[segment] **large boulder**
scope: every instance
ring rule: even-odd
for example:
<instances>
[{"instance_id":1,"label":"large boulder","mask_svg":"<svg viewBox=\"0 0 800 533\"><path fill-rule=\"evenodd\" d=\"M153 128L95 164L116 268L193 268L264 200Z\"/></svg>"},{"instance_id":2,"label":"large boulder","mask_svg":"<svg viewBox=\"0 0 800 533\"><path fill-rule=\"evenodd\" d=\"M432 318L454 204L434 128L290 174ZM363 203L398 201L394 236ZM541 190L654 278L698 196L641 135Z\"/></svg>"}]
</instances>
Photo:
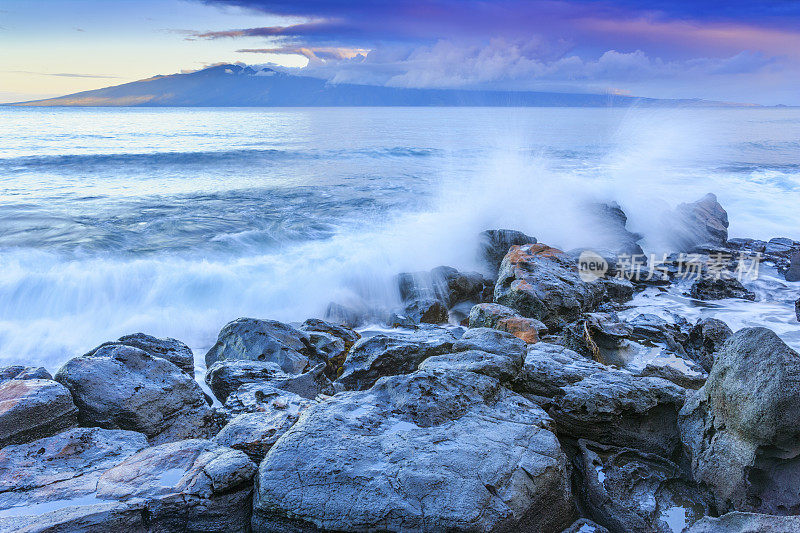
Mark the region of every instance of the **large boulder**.
<instances>
[{"instance_id":1,"label":"large boulder","mask_svg":"<svg viewBox=\"0 0 800 533\"><path fill-rule=\"evenodd\" d=\"M790 263L787 269L784 273L785 280L791 282L795 282L800 281L800 252L794 252L790 259Z\"/></svg>"},{"instance_id":2,"label":"large boulder","mask_svg":"<svg viewBox=\"0 0 800 533\"><path fill-rule=\"evenodd\" d=\"M407 333L394 332L361 339L354 345L345 361L342 374L337 381L346 388L362 390L369 388L381 377L392 375L414 372L422 361L432 356L450 352L456 339L450 332L441 328L429 328Z\"/></svg>"},{"instance_id":3,"label":"large boulder","mask_svg":"<svg viewBox=\"0 0 800 533\"><path fill-rule=\"evenodd\" d=\"M258 412L271 414L276 416L284 412L295 419L302 411L317 402L264 383L249 383L243 385L233 393L229 395L223 407L216 409L217 419L221 420L223 425L227 424L240 414Z\"/></svg>"},{"instance_id":4,"label":"large boulder","mask_svg":"<svg viewBox=\"0 0 800 533\"><path fill-rule=\"evenodd\" d=\"M213 428L211 413L201 388L194 380L169 361L152 356L140 349L123 345L110 345L99 348L93 355L76 357L67 362L56 374L55 379L70 390L78 410L78 418L81 425L102 427L108 429L125 429L144 433L153 445L188 438L209 436Z\"/></svg>"},{"instance_id":5,"label":"large boulder","mask_svg":"<svg viewBox=\"0 0 800 533\"><path fill-rule=\"evenodd\" d=\"M665 217L665 223L670 232L670 242L675 251L688 252L697 246L704 245L725 246L727 240L729 223L727 213L717 200L714 194L709 193L697 202L679 204L674 211Z\"/></svg>"},{"instance_id":6,"label":"large boulder","mask_svg":"<svg viewBox=\"0 0 800 533\"><path fill-rule=\"evenodd\" d=\"M202 439L190 439L144 449L103 473L97 481L97 499L125 501L143 500L147 513L150 531L248 532L249 526L252 492L252 480L257 468L245 453Z\"/></svg>"},{"instance_id":7,"label":"large boulder","mask_svg":"<svg viewBox=\"0 0 800 533\"><path fill-rule=\"evenodd\" d=\"M643 250L638 243L644 236L631 232L626 228L628 217L616 202L609 203L595 203L588 205L584 213L587 225L592 229L593 246L602 249L612 250L616 253L628 255L636 255L643 254Z\"/></svg>"},{"instance_id":8,"label":"large boulder","mask_svg":"<svg viewBox=\"0 0 800 533\"><path fill-rule=\"evenodd\" d=\"M0 384L4 383L7 381L15 379L19 380L36 379L53 380L52 376L44 367L31 367L20 365L11 366L0 368Z\"/></svg>"},{"instance_id":9,"label":"large boulder","mask_svg":"<svg viewBox=\"0 0 800 533\"><path fill-rule=\"evenodd\" d=\"M470 328L487 327L510 333L527 343L532 344L538 342L541 336L545 334L548 330L544 323L536 319L523 317L514 310L499 304L489 303L482 303L472 307L469 314L468 323Z\"/></svg>"},{"instance_id":10,"label":"large boulder","mask_svg":"<svg viewBox=\"0 0 800 533\"><path fill-rule=\"evenodd\" d=\"M731 512L717 518L709 517L704 518L685 531L685 533L795 533L800 530L800 516L779 516L751 513Z\"/></svg>"},{"instance_id":11,"label":"large boulder","mask_svg":"<svg viewBox=\"0 0 800 533\"><path fill-rule=\"evenodd\" d=\"M284 372L291 373L301 373L317 355L310 342L307 334L289 325L273 320L263 320L248 318L240 318L229 323L220 331L217 341L205 356L206 366L210 368L218 360L245 360L277 363Z\"/></svg>"},{"instance_id":12,"label":"large boulder","mask_svg":"<svg viewBox=\"0 0 800 533\"><path fill-rule=\"evenodd\" d=\"M576 320L581 313L591 310L601 302L605 294L602 284L595 282L587 283L580 278L574 261L561 251L541 244L513 246L502 261L495 290L495 301L517 311L523 316L540 320L549 327L558 328L569 322Z\"/></svg>"},{"instance_id":13,"label":"large boulder","mask_svg":"<svg viewBox=\"0 0 800 533\"><path fill-rule=\"evenodd\" d=\"M286 408L280 409L274 408L267 411L259 411L241 414L232 419L213 439L218 444L242 451L248 455L256 464L260 463L277 439L290 429L298 419L299 415L296 411Z\"/></svg>"},{"instance_id":14,"label":"large boulder","mask_svg":"<svg viewBox=\"0 0 800 533\"><path fill-rule=\"evenodd\" d=\"M691 457L691 467L695 479L709 487L721 512L733 510L778 514L800 514L800 378L800 354L790 348L771 331L764 328L747 328L739 331L729 338L718 352L706 384L688 398L680 414L681 438Z\"/></svg>"},{"instance_id":15,"label":"large boulder","mask_svg":"<svg viewBox=\"0 0 800 533\"><path fill-rule=\"evenodd\" d=\"M224 360L215 362L206 373L205 381L216 397L224 403L229 395L245 383L264 383L269 384L277 388L296 393L306 398L312 399L321 393L330 395L334 393L333 385L325 374L326 365L322 363L302 374L286 374L276 363L270 362L239 360Z\"/></svg>"},{"instance_id":16,"label":"large boulder","mask_svg":"<svg viewBox=\"0 0 800 533\"><path fill-rule=\"evenodd\" d=\"M612 531L672 533L680 532L713 510L710 496L684 477L683 472L678 465L660 456L637 450L602 445L584 440L579 440L575 463L580 481L580 495L584 507L595 520Z\"/></svg>"},{"instance_id":17,"label":"large boulder","mask_svg":"<svg viewBox=\"0 0 800 533\"><path fill-rule=\"evenodd\" d=\"M799 299L795 301L795 315L798 321L800 321L800 298L797 298Z\"/></svg>"},{"instance_id":18,"label":"large boulder","mask_svg":"<svg viewBox=\"0 0 800 533\"><path fill-rule=\"evenodd\" d=\"M148 446L144 435L135 432L94 428L77 428L25 444L8 446L0 451L0 531L28 532L53 531L144 531L145 527L141 510L115 501L107 501L96 498L96 489L100 474Z\"/></svg>"},{"instance_id":19,"label":"large boulder","mask_svg":"<svg viewBox=\"0 0 800 533\"><path fill-rule=\"evenodd\" d=\"M665 379L635 376L628 372L617 370L588 359L569 349L545 343L539 343L529 347L522 371L512 385L513 389L531 398L544 407L554 420L559 434L570 438L584 438L601 443L644 450L670 458L675 453L680 442L676 418L684 400L686 390Z\"/></svg>"},{"instance_id":20,"label":"large boulder","mask_svg":"<svg viewBox=\"0 0 800 533\"><path fill-rule=\"evenodd\" d=\"M419 366L420 370L431 370L435 369L477 372L494 378L506 383L515 378L522 368L526 351L526 344L516 337L510 334L487 328L469 329L459 340L453 344L453 353L433 356L423 361Z\"/></svg>"},{"instance_id":21,"label":"large boulder","mask_svg":"<svg viewBox=\"0 0 800 533\"><path fill-rule=\"evenodd\" d=\"M714 360L715 353L733 333L729 326L724 322L718 319L712 318L706 318L698 321L692 329L689 334L687 345L688 351L690 356L701 365L706 372L711 370Z\"/></svg>"},{"instance_id":22,"label":"large boulder","mask_svg":"<svg viewBox=\"0 0 800 533\"><path fill-rule=\"evenodd\" d=\"M44 379L28 379L22 380L14 379L0 384L0 448L12 444L21 444L52 435L77 426L77 409L74 404L69 390L55 381Z\"/></svg>"},{"instance_id":23,"label":"large boulder","mask_svg":"<svg viewBox=\"0 0 800 533\"><path fill-rule=\"evenodd\" d=\"M173 363L190 376L194 376L194 357L190 348L182 342L172 338L158 338L142 333L137 333L121 337L116 341L105 343L92 350L84 355L89 356L94 355L100 348L110 345L121 345L130 346L141 349L154 357L159 357L167 360Z\"/></svg>"},{"instance_id":24,"label":"large boulder","mask_svg":"<svg viewBox=\"0 0 800 533\"><path fill-rule=\"evenodd\" d=\"M274 445L260 466L253 508L253 531L517 531L558 532L575 519L568 478L566 459L550 426L550 418L532 403L502 387L496 380L471 372L421 372L384 378L368 391L342 393L309 409Z\"/></svg>"},{"instance_id":25,"label":"large boulder","mask_svg":"<svg viewBox=\"0 0 800 533\"><path fill-rule=\"evenodd\" d=\"M497 230L486 230L480 234L480 250L482 258L485 262L491 275L496 277L503 259L508 252L511 246L518 245L535 244L539 241L534 237L531 237L520 231L504 229Z\"/></svg>"}]
</instances>

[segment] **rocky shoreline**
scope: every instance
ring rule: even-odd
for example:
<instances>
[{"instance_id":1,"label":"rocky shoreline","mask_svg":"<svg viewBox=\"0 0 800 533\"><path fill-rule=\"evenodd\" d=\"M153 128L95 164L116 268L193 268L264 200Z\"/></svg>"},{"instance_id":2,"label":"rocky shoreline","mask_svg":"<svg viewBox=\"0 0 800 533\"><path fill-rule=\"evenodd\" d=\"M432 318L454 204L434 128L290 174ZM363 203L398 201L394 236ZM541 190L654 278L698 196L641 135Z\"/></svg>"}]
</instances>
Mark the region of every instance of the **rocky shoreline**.
<instances>
[{"instance_id":1,"label":"rocky shoreline","mask_svg":"<svg viewBox=\"0 0 800 533\"><path fill-rule=\"evenodd\" d=\"M793 532L800 528L800 355L770 330L759 326L735 331L718 318L666 320L648 313L631 314L631 299L648 288L686 286L685 292L697 301L758 299L738 278L742 257L764 259L790 281L800 280L800 243L787 239L729 239L727 214L713 195L679 206L666 222L674 241L658 265L645 261L632 276L632 258L641 255L640 236L627 230L625 213L615 203L589 206L600 236L592 253L595 277L585 275L585 250L561 251L516 230L488 230L479 237L486 273L460 272L450 266L396 276L402 308L387 310L332 303L325 317L296 324L242 317L226 325L205 357L207 394L195 380L193 352L182 342L134 333L67 361L52 377L45 369L16 366L0 369L0 531L46 532L109 531L221 531L288 532L348 531L705 532ZM687 283L682 276L691 267L698 276ZM794 306L800 322L800 298Z\"/></svg>"}]
</instances>

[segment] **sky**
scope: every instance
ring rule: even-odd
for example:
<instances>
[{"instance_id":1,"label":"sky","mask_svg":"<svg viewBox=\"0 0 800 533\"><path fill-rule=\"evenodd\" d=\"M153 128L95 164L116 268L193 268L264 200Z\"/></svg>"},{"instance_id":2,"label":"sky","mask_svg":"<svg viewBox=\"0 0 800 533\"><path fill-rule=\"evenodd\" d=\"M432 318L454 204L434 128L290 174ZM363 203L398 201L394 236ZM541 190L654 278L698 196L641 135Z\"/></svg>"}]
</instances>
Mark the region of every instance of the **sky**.
<instances>
[{"instance_id":1,"label":"sky","mask_svg":"<svg viewBox=\"0 0 800 533\"><path fill-rule=\"evenodd\" d=\"M0 102L25 101L109 86L158 75L191 71L221 62L274 65L294 73L324 78L332 83L360 83L404 87L476 88L629 94L660 98L691 98L746 103L800 105L800 0L729 1L537 0L377 0L373 1L299 0L0 0Z\"/></svg>"}]
</instances>

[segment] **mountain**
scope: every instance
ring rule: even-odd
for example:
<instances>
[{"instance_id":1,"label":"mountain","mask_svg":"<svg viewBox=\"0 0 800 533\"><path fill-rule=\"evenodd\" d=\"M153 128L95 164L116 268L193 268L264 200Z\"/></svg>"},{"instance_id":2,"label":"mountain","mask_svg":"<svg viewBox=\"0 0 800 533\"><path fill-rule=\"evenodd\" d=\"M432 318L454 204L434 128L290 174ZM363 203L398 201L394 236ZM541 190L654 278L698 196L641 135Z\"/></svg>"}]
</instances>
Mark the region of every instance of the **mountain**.
<instances>
[{"instance_id":1,"label":"mountain","mask_svg":"<svg viewBox=\"0 0 800 533\"><path fill-rule=\"evenodd\" d=\"M56 98L11 104L17 106L161 106L217 107L302 106L537 106L598 107L640 105L714 105L714 103L697 100L663 100L604 94L434 89L415 89L349 84L331 84L321 79L281 73L268 68L243 67L239 65L224 64L189 73L161 76L96 90L86 91Z\"/></svg>"}]
</instances>

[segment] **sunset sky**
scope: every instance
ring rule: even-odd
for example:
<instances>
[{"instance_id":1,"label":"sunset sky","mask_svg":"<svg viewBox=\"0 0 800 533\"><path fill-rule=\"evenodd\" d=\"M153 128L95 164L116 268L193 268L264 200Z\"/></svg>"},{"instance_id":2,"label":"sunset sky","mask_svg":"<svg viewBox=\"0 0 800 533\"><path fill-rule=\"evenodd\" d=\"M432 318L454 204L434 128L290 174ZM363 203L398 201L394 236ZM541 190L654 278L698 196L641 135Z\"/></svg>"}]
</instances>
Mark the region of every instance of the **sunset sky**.
<instances>
[{"instance_id":1,"label":"sunset sky","mask_svg":"<svg viewBox=\"0 0 800 533\"><path fill-rule=\"evenodd\" d=\"M800 1L743 1L636 2L631 0L597 1L464 1L446 0L354 2L350 1L156 0L0 0L0 101L22 101L93 89L163 74L194 70L218 62L271 63L332 81L410 87L441 87L549 90L576 92L611 92L663 98L693 98L771 104L800 105Z\"/></svg>"}]
</instances>

